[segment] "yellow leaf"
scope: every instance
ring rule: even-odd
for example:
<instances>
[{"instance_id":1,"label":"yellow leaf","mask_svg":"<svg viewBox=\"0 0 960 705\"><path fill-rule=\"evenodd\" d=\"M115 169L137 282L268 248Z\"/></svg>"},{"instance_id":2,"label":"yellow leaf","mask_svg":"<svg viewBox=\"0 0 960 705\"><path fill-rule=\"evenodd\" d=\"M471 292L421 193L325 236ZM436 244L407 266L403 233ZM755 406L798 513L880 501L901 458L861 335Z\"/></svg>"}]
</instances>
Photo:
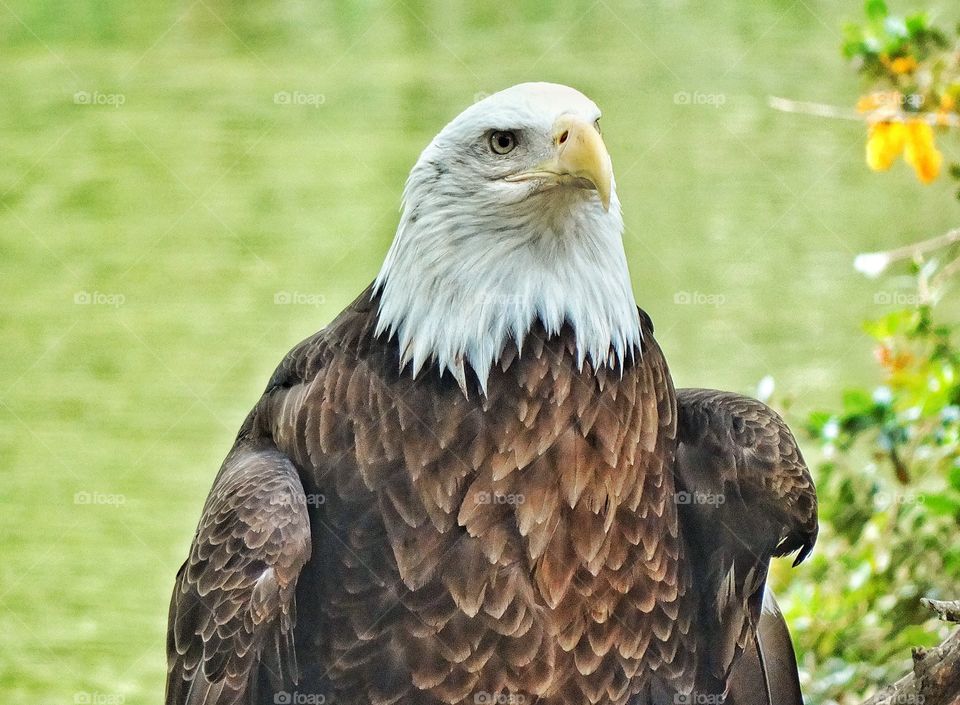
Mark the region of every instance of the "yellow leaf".
<instances>
[{"instance_id":1,"label":"yellow leaf","mask_svg":"<svg viewBox=\"0 0 960 705\"><path fill-rule=\"evenodd\" d=\"M881 171L889 169L892 164L904 149L905 141L905 129L903 124L899 122L880 122L869 125L869 135L866 148L866 160L869 167L875 171Z\"/></svg>"},{"instance_id":2,"label":"yellow leaf","mask_svg":"<svg viewBox=\"0 0 960 705\"><path fill-rule=\"evenodd\" d=\"M891 61L889 67L892 72L896 74L903 74L913 72L919 66L915 58L911 56L897 58Z\"/></svg>"},{"instance_id":3,"label":"yellow leaf","mask_svg":"<svg viewBox=\"0 0 960 705\"><path fill-rule=\"evenodd\" d=\"M923 184L929 184L938 178L942 167L943 157L936 147L932 126L923 120L911 120L906 126L906 137L904 157L908 164L913 167L917 177Z\"/></svg>"}]
</instances>

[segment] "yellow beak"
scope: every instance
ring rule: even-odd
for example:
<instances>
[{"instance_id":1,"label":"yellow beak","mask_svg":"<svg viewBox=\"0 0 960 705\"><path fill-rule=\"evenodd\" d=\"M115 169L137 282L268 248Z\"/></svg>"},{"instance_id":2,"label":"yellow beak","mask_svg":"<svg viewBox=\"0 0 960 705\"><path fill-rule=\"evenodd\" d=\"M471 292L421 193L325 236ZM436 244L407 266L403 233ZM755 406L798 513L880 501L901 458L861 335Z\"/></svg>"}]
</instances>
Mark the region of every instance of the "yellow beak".
<instances>
[{"instance_id":1,"label":"yellow beak","mask_svg":"<svg viewBox=\"0 0 960 705\"><path fill-rule=\"evenodd\" d=\"M609 210L613 181L611 160L599 132L595 126L577 117L567 115L559 117L553 128L553 138L557 155L532 169L504 177L508 181L519 181L540 180L547 183L572 185L596 189L604 210Z\"/></svg>"},{"instance_id":2,"label":"yellow beak","mask_svg":"<svg viewBox=\"0 0 960 705\"><path fill-rule=\"evenodd\" d=\"M553 164L544 165L559 175L568 175L576 179L584 179L590 182L597 191L604 209L609 210L612 186L612 167L610 157L600 134L595 126L573 116L561 116L554 125L554 141L558 149L557 157Z\"/></svg>"}]
</instances>

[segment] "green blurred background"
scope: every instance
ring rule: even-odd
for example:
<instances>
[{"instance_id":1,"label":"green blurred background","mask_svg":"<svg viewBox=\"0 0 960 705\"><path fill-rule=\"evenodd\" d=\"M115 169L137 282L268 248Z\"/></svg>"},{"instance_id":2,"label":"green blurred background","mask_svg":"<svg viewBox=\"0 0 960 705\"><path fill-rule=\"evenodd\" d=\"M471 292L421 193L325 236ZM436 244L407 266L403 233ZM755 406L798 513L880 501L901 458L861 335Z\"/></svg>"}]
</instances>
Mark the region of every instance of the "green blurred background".
<instances>
[{"instance_id":1,"label":"green blurred background","mask_svg":"<svg viewBox=\"0 0 960 705\"><path fill-rule=\"evenodd\" d=\"M860 2L820 0L588 2L332 2L65 0L0 0L0 419L0 552L0 702L39 705L99 702L153 703L161 700L167 598L214 474L239 425L285 351L327 322L374 277L392 236L405 175L420 151L445 122L478 97L523 80L550 80L576 85L600 104L627 222L625 241L639 302L652 316L678 385L708 385L751 393L766 374L800 412L834 400L840 387L869 380L869 342L857 333L860 319L878 316L901 292L860 278L850 266L854 255L941 233L954 224L946 182L920 190L903 164L879 177L863 164L864 126L776 112L766 106L770 94L851 106L859 86L838 55L841 21L859 17Z\"/></svg>"}]
</instances>

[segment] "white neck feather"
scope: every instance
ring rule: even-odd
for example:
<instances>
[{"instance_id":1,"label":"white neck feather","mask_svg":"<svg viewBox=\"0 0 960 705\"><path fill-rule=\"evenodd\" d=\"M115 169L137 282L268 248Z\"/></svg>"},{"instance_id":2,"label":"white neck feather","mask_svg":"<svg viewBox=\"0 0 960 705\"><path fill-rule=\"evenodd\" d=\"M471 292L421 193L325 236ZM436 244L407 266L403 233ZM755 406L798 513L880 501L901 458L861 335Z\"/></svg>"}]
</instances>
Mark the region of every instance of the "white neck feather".
<instances>
[{"instance_id":1,"label":"white neck feather","mask_svg":"<svg viewBox=\"0 0 960 705\"><path fill-rule=\"evenodd\" d=\"M574 332L580 366L587 357L595 367L622 364L640 349L641 328L622 243L623 220L615 195L608 213L596 200L586 202L582 193L569 188L516 203L496 203L464 213L458 206L464 203L445 194L412 200L411 193L422 195L422 182L430 177L430 169L422 168L413 171L405 192L404 207L398 231L373 288L381 296L376 333L397 336L401 352L401 369L410 363L415 377L428 362L450 372L466 391L465 363L473 369L485 394L490 369L499 358L509 338L520 348L537 319L552 336L567 322Z\"/></svg>"}]
</instances>

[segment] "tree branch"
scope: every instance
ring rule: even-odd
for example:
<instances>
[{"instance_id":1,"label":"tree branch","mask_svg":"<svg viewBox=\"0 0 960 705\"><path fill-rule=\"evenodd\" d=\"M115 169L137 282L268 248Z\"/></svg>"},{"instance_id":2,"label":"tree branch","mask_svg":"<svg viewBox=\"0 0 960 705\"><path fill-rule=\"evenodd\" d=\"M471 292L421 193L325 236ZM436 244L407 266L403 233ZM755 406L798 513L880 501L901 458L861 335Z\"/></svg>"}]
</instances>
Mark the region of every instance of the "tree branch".
<instances>
[{"instance_id":1,"label":"tree branch","mask_svg":"<svg viewBox=\"0 0 960 705\"><path fill-rule=\"evenodd\" d=\"M957 630L940 645L931 649L917 648L913 650L913 670L895 683L884 688L862 705L960 705L960 630ZM937 612L943 620L960 622L960 601L940 601L923 598L920 603Z\"/></svg>"}]
</instances>

